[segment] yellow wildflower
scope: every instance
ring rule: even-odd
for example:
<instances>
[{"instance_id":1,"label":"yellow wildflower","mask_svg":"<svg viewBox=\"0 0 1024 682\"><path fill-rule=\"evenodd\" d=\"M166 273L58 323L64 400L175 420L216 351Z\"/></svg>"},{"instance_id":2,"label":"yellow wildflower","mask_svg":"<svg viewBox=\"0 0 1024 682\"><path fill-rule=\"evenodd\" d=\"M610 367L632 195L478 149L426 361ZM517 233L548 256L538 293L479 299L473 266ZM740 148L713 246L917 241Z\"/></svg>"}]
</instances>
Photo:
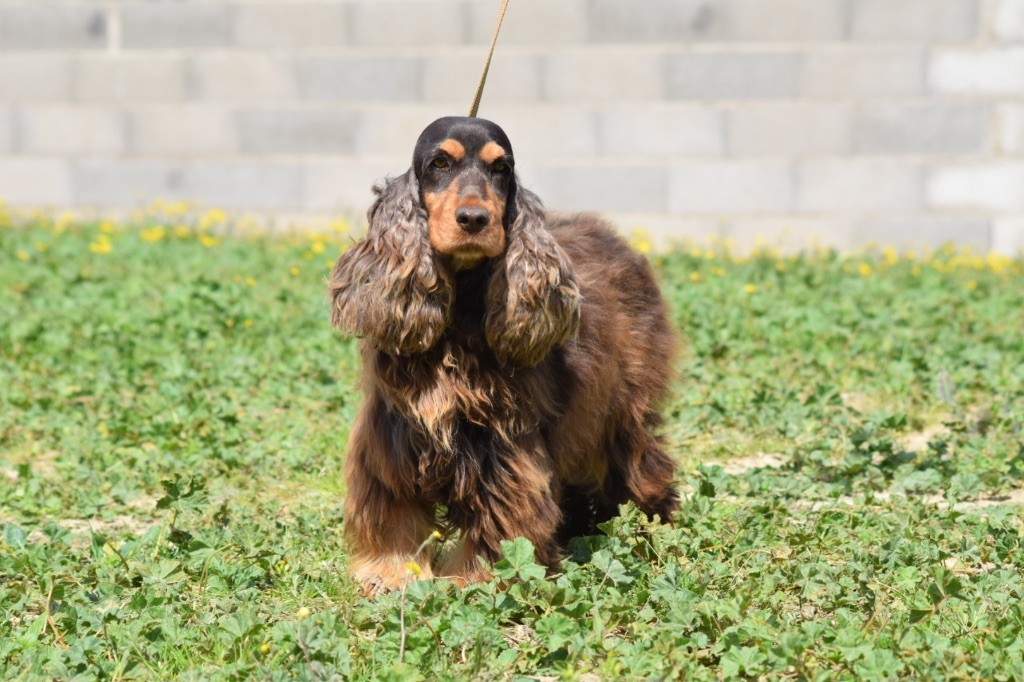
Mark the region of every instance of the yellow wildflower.
<instances>
[{"instance_id":1,"label":"yellow wildflower","mask_svg":"<svg viewBox=\"0 0 1024 682\"><path fill-rule=\"evenodd\" d=\"M858 267L858 273L863 277L867 277L871 275L873 271L871 265L865 262L861 262Z\"/></svg>"},{"instance_id":2,"label":"yellow wildflower","mask_svg":"<svg viewBox=\"0 0 1024 682\"><path fill-rule=\"evenodd\" d=\"M331 221L328 225L328 229L333 232L344 234L350 231L350 227L348 223L343 220L337 219Z\"/></svg>"},{"instance_id":3,"label":"yellow wildflower","mask_svg":"<svg viewBox=\"0 0 1024 682\"><path fill-rule=\"evenodd\" d=\"M634 228L628 241L634 250L642 254L648 254L652 249L652 242L647 231L641 228Z\"/></svg>"},{"instance_id":4,"label":"yellow wildflower","mask_svg":"<svg viewBox=\"0 0 1024 682\"><path fill-rule=\"evenodd\" d=\"M969 281L968 281L966 286L969 291L974 291L976 290L978 286L978 282L975 280L971 280Z\"/></svg>"},{"instance_id":5,"label":"yellow wildflower","mask_svg":"<svg viewBox=\"0 0 1024 682\"><path fill-rule=\"evenodd\" d=\"M213 227L225 223L227 219L227 216L225 212L219 209L211 209L206 211L200 219L200 229L204 230L208 230Z\"/></svg>"},{"instance_id":6,"label":"yellow wildflower","mask_svg":"<svg viewBox=\"0 0 1024 682\"><path fill-rule=\"evenodd\" d=\"M98 254L106 254L111 252L112 248L112 244L106 234L101 234L96 241L92 242L89 247L91 252Z\"/></svg>"},{"instance_id":7,"label":"yellow wildflower","mask_svg":"<svg viewBox=\"0 0 1024 682\"><path fill-rule=\"evenodd\" d=\"M886 264L893 265L897 263L899 259L898 253L896 249L891 246L887 246L883 251L883 256Z\"/></svg>"},{"instance_id":8,"label":"yellow wildflower","mask_svg":"<svg viewBox=\"0 0 1024 682\"><path fill-rule=\"evenodd\" d=\"M325 244L321 241L315 241L310 247L312 252L316 254L322 254L325 250Z\"/></svg>"},{"instance_id":9,"label":"yellow wildflower","mask_svg":"<svg viewBox=\"0 0 1024 682\"><path fill-rule=\"evenodd\" d=\"M757 291L757 286L753 284L748 284L744 286L744 291L747 293L753 293Z\"/></svg>"},{"instance_id":10,"label":"yellow wildflower","mask_svg":"<svg viewBox=\"0 0 1024 682\"><path fill-rule=\"evenodd\" d=\"M164 239L167 233L166 229L161 226L155 226L151 228L142 230L140 233L141 238L145 241L151 243L158 242Z\"/></svg>"},{"instance_id":11,"label":"yellow wildflower","mask_svg":"<svg viewBox=\"0 0 1024 682\"><path fill-rule=\"evenodd\" d=\"M36 250L40 252L44 252L47 250L48 246L46 243L42 242L37 242L35 245Z\"/></svg>"},{"instance_id":12,"label":"yellow wildflower","mask_svg":"<svg viewBox=\"0 0 1024 682\"><path fill-rule=\"evenodd\" d=\"M416 576L421 576L423 572L421 567L416 561L410 561L406 563L406 568Z\"/></svg>"},{"instance_id":13,"label":"yellow wildflower","mask_svg":"<svg viewBox=\"0 0 1024 682\"><path fill-rule=\"evenodd\" d=\"M202 234L199 236L199 240L202 245L207 248L212 248L219 244L220 240L216 237L211 235Z\"/></svg>"},{"instance_id":14,"label":"yellow wildflower","mask_svg":"<svg viewBox=\"0 0 1024 682\"><path fill-rule=\"evenodd\" d=\"M296 613L296 615L299 620L304 619L308 617L312 614L311 610L307 607L300 607Z\"/></svg>"},{"instance_id":15,"label":"yellow wildflower","mask_svg":"<svg viewBox=\"0 0 1024 682\"><path fill-rule=\"evenodd\" d=\"M301 273L300 272L299 268L293 266L290 270L290 274L293 276L297 276Z\"/></svg>"},{"instance_id":16,"label":"yellow wildflower","mask_svg":"<svg viewBox=\"0 0 1024 682\"><path fill-rule=\"evenodd\" d=\"M72 211L62 211L57 217L54 223L54 230L59 233L64 231L76 222L77 218L76 214Z\"/></svg>"},{"instance_id":17,"label":"yellow wildflower","mask_svg":"<svg viewBox=\"0 0 1024 682\"><path fill-rule=\"evenodd\" d=\"M27 252L20 250L17 253L17 258L22 261L26 261L30 258Z\"/></svg>"},{"instance_id":18,"label":"yellow wildflower","mask_svg":"<svg viewBox=\"0 0 1024 682\"><path fill-rule=\"evenodd\" d=\"M725 273L725 269L720 267L713 267L711 270L712 274L716 275L717 276L723 276Z\"/></svg>"},{"instance_id":19,"label":"yellow wildflower","mask_svg":"<svg viewBox=\"0 0 1024 682\"><path fill-rule=\"evenodd\" d=\"M252 319L251 318L247 318L243 323L245 327L252 327L254 323Z\"/></svg>"},{"instance_id":20,"label":"yellow wildflower","mask_svg":"<svg viewBox=\"0 0 1024 682\"><path fill-rule=\"evenodd\" d=\"M104 221L100 224L99 228L101 232L108 235L114 232L114 228L113 224L109 221ZM57 225L59 226L61 222L59 219Z\"/></svg>"},{"instance_id":21,"label":"yellow wildflower","mask_svg":"<svg viewBox=\"0 0 1024 682\"><path fill-rule=\"evenodd\" d=\"M246 285L249 286L254 286L256 282L254 278L252 277L247 277L245 281Z\"/></svg>"},{"instance_id":22,"label":"yellow wildflower","mask_svg":"<svg viewBox=\"0 0 1024 682\"><path fill-rule=\"evenodd\" d=\"M690 280L694 282L699 282L703 280L703 274L696 272L692 272L689 276Z\"/></svg>"},{"instance_id":23,"label":"yellow wildflower","mask_svg":"<svg viewBox=\"0 0 1024 682\"><path fill-rule=\"evenodd\" d=\"M179 224L174 226L173 230L174 234L177 238L184 238L188 237L191 232L190 228L185 225Z\"/></svg>"}]
</instances>

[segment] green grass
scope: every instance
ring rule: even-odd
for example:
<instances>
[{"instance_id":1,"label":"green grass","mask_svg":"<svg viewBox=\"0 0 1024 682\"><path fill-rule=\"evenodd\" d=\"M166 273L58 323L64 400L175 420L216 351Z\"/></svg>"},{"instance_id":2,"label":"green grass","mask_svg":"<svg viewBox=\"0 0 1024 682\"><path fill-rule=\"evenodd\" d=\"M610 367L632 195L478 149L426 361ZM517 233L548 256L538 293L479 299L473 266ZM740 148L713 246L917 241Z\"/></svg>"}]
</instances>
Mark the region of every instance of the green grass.
<instances>
[{"instance_id":1,"label":"green grass","mask_svg":"<svg viewBox=\"0 0 1024 682\"><path fill-rule=\"evenodd\" d=\"M495 582L458 590L443 582L415 582L407 591L368 601L356 596L340 531L344 447L359 398L356 344L332 335L322 282L342 240L210 235L192 230L54 224L38 218L28 225L0 230L0 678L397 679L660 678L1024 679L1024 561L1019 494L1024 484L1024 269L1021 262L946 251L918 258L820 253L789 259L763 253L743 260L693 249L653 258L675 322L688 341L664 428L686 495L674 527L650 527L631 509L602 535L574 542L558 576L545 579L522 540L509 545ZM729 475L720 465L746 462Z\"/></svg>"}]
</instances>

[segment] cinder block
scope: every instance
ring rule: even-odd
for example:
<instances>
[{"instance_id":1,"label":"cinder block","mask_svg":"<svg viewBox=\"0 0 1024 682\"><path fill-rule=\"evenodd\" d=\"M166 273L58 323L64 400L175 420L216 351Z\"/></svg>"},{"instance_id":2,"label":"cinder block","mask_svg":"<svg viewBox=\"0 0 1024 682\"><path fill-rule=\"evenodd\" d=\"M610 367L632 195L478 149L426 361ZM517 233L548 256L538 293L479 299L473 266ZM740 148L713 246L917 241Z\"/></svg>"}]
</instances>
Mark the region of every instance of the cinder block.
<instances>
[{"instance_id":1,"label":"cinder block","mask_svg":"<svg viewBox=\"0 0 1024 682\"><path fill-rule=\"evenodd\" d=\"M293 99L297 93L291 60L284 57L246 52L234 53L201 52L186 62L187 95L192 99L215 101L233 100L242 101L276 100Z\"/></svg>"},{"instance_id":2,"label":"cinder block","mask_svg":"<svg viewBox=\"0 0 1024 682\"><path fill-rule=\"evenodd\" d=\"M533 166L531 161L530 171L522 175L524 184L539 195L546 206L555 211L583 211L637 213L663 213L666 208L667 173L662 166L653 164L626 164L542 165Z\"/></svg>"},{"instance_id":3,"label":"cinder block","mask_svg":"<svg viewBox=\"0 0 1024 682\"><path fill-rule=\"evenodd\" d=\"M859 222L856 227L855 236L858 244L875 244L881 246L892 246L902 250L909 249L934 248L950 243L967 246L977 251L986 252L991 248L991 229L989 221L983 218L907 215L909 216L874 218Z\"/></svg>"},{"instance_id":4,"label":"cinder block","mask_svg":"<svg viewBox=\"0 0 1024 682\"><path fill-rule=\"evenodd\" d=\"M938 166L930 172L927 185L928 208L947 209L976 209L996 211L1024 211L1024 161L999 161L958 165Z\"/></svg>"},{"instance_id":5,"label":"cinder block","mask_svg":"<svg viewBox=\"0 0 1024 682\"><path fill-rule=\"evenodd\" d=\"M623 105L602 108L598 113L600 141L600 148L602 156L633 158L642 157L667 158L686 156L721 156L723 152L725 133L722 113L707 106L673 105Z\"/></svg>"},{"instance_id":6,"label":"cinder block","mask_svg":"<svg viewBox=\"0 0 1024 682\"><path fill-rule=\"evenodd\" d=\"M444 102L457 105L458 109L469 109L482 66L483 58L480 54L452 54L428 55L423 58L422 96L424 100L431 102ZM532 54L512 54L494 60L490 68L483 100L489 102L524 102L537 101L541 96L541 77L540 58Z\"/></svg>"},{"instance_id":7,"label":"cinder block","mask_svg":"<svg viewBox=\"0 0 1024 682\"><path fill-rule=\"evenodd\" d=\"M0 157L0 198L12 205L21 206L69 206L73 200L70 168L65 160L56 158Z\"/></svg>"},{"instance_id":8,"label":"cinder block","mask_svg":"<svg viewBox=\"0 0 1024 682\"><path fill-rule=\"evenodd\" d=\"M797 210L802 213L867 213L885 211L904 211L910 213L920 208L922 203L923 185L922 171L917 164L887 161L842 159L834 160L807 161L799 164L798 175Z\"/></svg>"},{"instance_id":9,"label":"cinder block","mask_svg":"<svg viewBox=\"0 0 1024 682\"><path fill-rule=\"evenodd\" d=\"M0 155L14 151L14 135L15 119L14 112L8 108L0 108Z\"/></svg>"},{"instance_id":10,"label":"cinder block","mask_svg":"<svg viewBox=\"0 0 1024 682\"><path fill-rule=\"evenodd\" d=\"M348 44L349 13L352 3L299 2L262 2L239 4L234 10L233 25L234 44L248 48L302 48L343 46Z\"/></svg>"},{"instance_id":11,"label":"cinder block","mask_svg":"<svg viewBox=\"0 0 1024 682\"><path fill-rule=\"evenodd\" d=\"M772 41L832 41L845 39L847 6L846 0L773 0L769 3L762 0L720 0L706 4L718 18L712 22L718 24L717 37L727 40L759 42Z\"/></svg>"},{"instance_id":12,"label":"cinder block","mask_svg":"<svg viewBox=\"0 0 1024 682\"><path fill-rule=\"evenodd\" d=\"M992 227L992 250L1004 255L1024 258L1024 217L1008 217L995 220Z\"/></svg>"},{"instance_id":13,"label":"cinder block","mask_svg":"<svg viewBox=\"0 0 1024 682\"><path fill-rule=\"evenodd\" d=\"M641 2L626 0L591 0L588 4L586 35L590 42L605 43L636 43L692 41L717 37L721 32L718 3L707 0L645 0Z\"/></svg>"},{"instance_id":14,"label":"cinder block","mask_svg":"<svg viewBox=\"0 0 1024 682\"><path fill-rule=\"evenodd\" d=\"M309 109L290 108L241 111L236 114L241 150L248 154L302 154L306 155L349 154L353 152L358 127L359 113L353 111L327 108Z\"/></svg>"},{"instance_id":15,"label":"cinder block","mask_svg":"<svg viewBox=\"0 0 1024 682\"><path fill-rule=\"evenodd\" d=\"M722 237L731 240L733 249L739 253L747 253L757 248L770 248L786 253L794 253L821 247L845 250L853 248L856 244L852 225L847 221L833 217L823 218L794 215L764 217L756 216L732 218L722 227Z\"/></svg>"},{"instance_id":16,"label":"cinder block","mask_svg":"<svg viewBox=\"0 0 1024 682\"><path fill-rule=\"evenodd\" d=\"M852 113L846 105L799 102L747 104L731 108L727 112L728 150L731 156L763 156L768 155L799 156L848 153L852 147Z\"/></svg>"},{"instance_id":17,"label":"cinder block","mask_svg":"<svg viewBox=\"0 0 1024 682\"><path fill-rule=\"evenodd\" d=\"M762 0L645 0L641 3L629 0L597 0L590 3L587 18L587 36L591 42L661 42L670 43L704 41L810 41L839 40L845 37L846 0L777 0L767 3Z\"/></svg>"},{"instance_id":18,"label":"cinder block","mask_svg":"<svg viewBox=\"0 0 1024 682\"><path fill-rule=\"evenodd\" d=\"M397 47L401 48L431 46L444 47L466 43L469 37L467 8L465 2L430 2L399 0L365 0L351 4L351 40L353 45Z\"/></svg>"},{"instance_id":19,"label":"cinder block","mask_svg":"<svg viewBox=\"0 0 1024 682\"><path fill-rule=\"evenodd\" d=\"M979 34L979 0L852 0L851 37L855 40L910 40L933 41L968 41Z\"/></svg>"},{"instance_id":20,"label":"cinder block","mask_svg":"<svg viewBox=\"0 0 1024 682\"><path fill-rule=\"evenodd\" d=\"M597 156L599 152L598 116L592 108L565 106L526 107L503 107L497 120L509 136L517 161L526 164L543 162L547 160Z\"/></svg>"},{"instance_id":21,"label":"cinder block","mask_svg":"<svg viewBox=\"0 0 1024 682\"><path fill-rule=\"evenodd\" d=\"M48 55L7 55L0 52L0 102L24 103L46 101L65 101L71 97L72 87L72 61L68 57Z\"/></svg>"},{"instance_id":22,"label":"cinder block","mask_svg":"<svg viewBox=\"0 0 1024 682\"><path fill-rule=\"evenodd\" d=\"M665 56L660 53L632 51L589 50L548 54L542 61L544 85L543 93L546 100L578 103L582 101L619 101L631 99L663 99L665 90Z\"/></svg>"},{"instance_id":23,"label":"cinder block","mask_svg":"<svg viewBox=\"0 0 1024 682\"><path fill-rule=\"evenodd\" d=\"M262 161L240 161L219 163L196 163L188 165L185 169L182 192L188 198L207 205L238 209L278 211L293 209L301 204L303 193L303 167L297 163L274 163Z\"/></svg>"},{"instance_id":24,"label":"cinder block","mask_svg":"<svg viewBox=\"0 0 1024 682\"><path fill-rule=\"evenodd\" d=\"M990 115L988 107L981 105L920 104L916 105L883 105L862 107L857 113L855 125L856 151L868 154L980 154L986 150Z\"/></svg>"},{"instance_id":25,"label":"cinder block","mask_svg":"<svg viewBox=\"0 0 1024 682\"><path fill-rule=\"evenodd\" d=\"M406 102L421 99L421 62L414 58L406 57L309 56L299 59L296 65L298 92L302 99L313 101L350 101L354 102L377 101Z\"/></svg>"},{"instance_id":26,"label":"cinder block","mask_svg":"<svg viewBox=\"0 0 1024 682\"><path fill-rule=\"evenodd\" d=\"M0 8L0 51L11 50L39 50L102 49L106 47L108 29L104 7L61 4L31 3Z\"/></svg>"},{"instance_id":27,"label":"cinder block","mask_svg":"<svg viewBox=\"0 0 1024 682\"><path fill-rule=\"evenodd\" d=\"M123 47L134 49L155 49L193 47L224 47L230 45L232 29L232 6L224 4L175 3L171 4L155 3L135 3L124 5L120 10Z\"/></svg>"},{"instance_id":28,"label":"cinder block","mask_svg":"<svg viewBox=\"0 0 1024 682\"><path fill-rule=\"evenodd\" d=\"M995 145L997 153L1003 154L1024 155L1024 105L1012 105L1008 104L997 107L996 124L996 138Z\"/></svg>"},{"instance_id":29,"label":"cinder block","mask_svg":"<svg viewBox=\"0 0 1024 682\"><path fill-rule=\"evenodd\" d=\"M74 200L76 205L95 207L128 207L140 205L157 198L172 200L182 200L187 198L183 192L184 169L180 163L165 161L137 161L105 159L101 160L88 159L74 162L73 169Z\"/></svg>"},{"instance_id":30,"label":"cinder block","mask_svg":"<svg viewBox=\"0 0 1024 682\"><path fill-rule=\"evenodd\" d=\"M945 94L989 94L1019 96L1024 90L1024 46L1001 49L975 50L959 49L937 50L932 53L928 66L928 84L932 91Z\"/></svg>"},{"instance_id":31,"label":"cinder block","mask_svg":"<svg viewBox=\"0 0 1024 682\"><path fill-rule=\"evenodd\" d=\"M925 52L920 48L877 48L843 47L811 51L806 54L801 79L801 90L804 94L814 96L847 97L874 96L914 96L924 92L925 80Z\"/></svg>"},{"instance_id":32,"label":"cinder block","mask_svg":"<svg viewBox=\"0 0 1024 682\"><path fill-rule=\"evenodd\" d=\"M111 154L123 151L125 147L125 122L123 113L113 109L87 106L39 105L18 109L19 150L32 153L74 155L87 154Z\"/></svg>"},{"instance_id":33,"label":"cinder block","mask_svg":"<svg viewBox=\"0 0 1024 682\"><path fill-rule=\"evenodd\" d=\"M74 61L74 87L75 97L78 101L103 103L118 102L170 102L181 101L185 94L185 63L183 58L176 55L144 56L126 55L122 53L116 56L83 56Z\"/></svg>"},{"instance_id":34,"label":"cinder block","mask_svg":"<svg viewBox=\"0 0 1024 682\"><path fill-rule=\"evenodd\" d=\"M222 106L185 104L170 106L151 106L128 111L128 150L132 153L144 155L158 155L176 157L203 156L238 152L239 146L232 113Z\"/></svg>"},{"instance_id":35,"label":"cinder block","mask_svg":"<svg viewBox=\"0 0 1024 682\"><path fill-rule=\"evenodd\" d=\"M667 95L669 99L772 98L793 96L798 92L801 67L801 55L791 52L704 52L674 54L667 57Z\"/></svg>"},{"instance_id":36,"label":"cinder block","mask_svg":"<svg viewBox=\"0 0 1024 682\"><path fill-rule=\"evenodd\" d=\"M673 164L670 170L669 197L669 211L674 214L744 214L762 212L790 212L793 207L795 187L795 173L791 163L780 161L748 161L716 160Z\"/></svg>"},{"instance_id":37,"label":"cinder block","mask_svg":"<svg viewBox=\"0 0 1024 682\"><path fill-rule=\"evenodd\" d=\"M374 199L371 189L375 182L385 177L398 175L408 169L411 150L411 145L408 156L397 156L389 160L367 160L356 157L350 157L320 161L312 160L304 164L302 205L303 210L350 214L363 216Z\"/></svg>"},{"instance_id":38,"label":"cinder block","mask_svg":"<svg viewBox=\"0 0 1024 682\"><path fill-rule=\"evenodd\" d=\"M995 0L995 6L993 12L993 19L992 32L996 38L1008 41L1017 41L1024 40L1024 0Z\"/></svg>"},{"instance_id":39,"label":"cinder block","mask_svg":"<svg viewBox=\"0 0 1024 682\"><path fill-rule=\"evenodd\" d=\"M515 4L511 4L503 22L498 50L501 54L501 45L539 45L558 46L583 42L586 37L588 14L586 0L516 0ZM469 43L485 45L489 43L495 25L497 8L494 3L469 2Z\"/></svg>"},{"instance_id":40,"label":"cinder block","mask_svg":"<svg viewBox=\"0 0 1024 682\"><path fill-rule=\"evenodd\" d=\"M402 160L401 168L397 167L391 168L392 172L403 170L409 166L415 142L422 130L435 119L453 113L449 108L437 105L421 106L404 106L374 105L367 107L358 107L359 114L357 123L358 129L354 136L354 150L357 155L379 157L394 157Z\"/></svg>"}]
</instances>

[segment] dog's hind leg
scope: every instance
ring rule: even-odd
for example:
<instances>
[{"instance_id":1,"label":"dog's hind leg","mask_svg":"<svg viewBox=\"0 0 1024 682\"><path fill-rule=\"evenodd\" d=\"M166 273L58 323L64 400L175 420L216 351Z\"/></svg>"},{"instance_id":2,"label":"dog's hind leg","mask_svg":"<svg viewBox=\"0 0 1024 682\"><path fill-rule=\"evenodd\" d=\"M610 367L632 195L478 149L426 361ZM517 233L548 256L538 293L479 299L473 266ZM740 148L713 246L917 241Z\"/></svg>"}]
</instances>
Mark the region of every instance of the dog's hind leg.
<instances>
[{"instance_id":1,"label":"dog's hind leg","mask_svg":"<svg viewBox=\"0 0 1024 682\"><path fill-rule=\"evenodd\" d=\"M663 523L670 523L679 503L678 495L674 481L675 465L665 452L660 439L652 434L643 423L620 429L612 439L611 447L613 451L612 462L602 492L598 512L598 523L618 514L618 505L633 501L650 519L657 515Z\"/></svg>"}]
</instances>

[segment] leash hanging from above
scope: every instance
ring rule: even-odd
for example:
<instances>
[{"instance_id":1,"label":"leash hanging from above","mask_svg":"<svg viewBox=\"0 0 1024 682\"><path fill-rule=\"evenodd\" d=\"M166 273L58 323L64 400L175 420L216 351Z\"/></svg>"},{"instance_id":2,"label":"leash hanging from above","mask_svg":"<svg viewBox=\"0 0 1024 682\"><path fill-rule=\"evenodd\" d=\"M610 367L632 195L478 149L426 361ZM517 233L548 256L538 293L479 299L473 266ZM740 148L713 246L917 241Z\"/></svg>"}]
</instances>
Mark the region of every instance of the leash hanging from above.
<instances>
[{"instance_id":1,"label":"leash hanging from above","mask_svg":"<svg viewBox=\"0 0 1024 682\"><path fill-rule=\"evenodd\" d=\"M468 117L476 117L492 57L509 0L502 0L502 2L494 31L473 100L468 113Z\"/></svg>"}]
</instances>

